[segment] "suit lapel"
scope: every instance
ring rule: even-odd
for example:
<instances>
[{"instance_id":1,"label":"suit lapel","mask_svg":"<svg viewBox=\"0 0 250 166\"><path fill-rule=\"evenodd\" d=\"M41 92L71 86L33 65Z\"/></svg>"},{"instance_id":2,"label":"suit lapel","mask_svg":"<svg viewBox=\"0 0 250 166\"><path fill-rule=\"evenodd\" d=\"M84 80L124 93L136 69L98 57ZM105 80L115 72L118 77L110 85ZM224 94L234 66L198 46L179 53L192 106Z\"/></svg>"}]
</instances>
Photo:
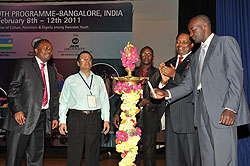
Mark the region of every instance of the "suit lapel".
<instances>
[{"instance_id":1,"label":"suit lapel","mask_svg":"<svg viewBox=\"0 0 250 166\"><path fill-rule=\"evenodd\" d=\"M146 73L146 77L152 78L151 77L153 73L151 72L153 72L152 68L153 68L152 64L147 74Z\"/></svg>"},{"instance_id":2,"label":"suit lapel","mask_svg":"<svg viewBox=\"0 0 250 166\"><path fill-rule=\"evenodd\" d=\"M184 67L185 69L187 65L190 61L190 58L192 54L191 52L184 60L180 65L179 64L176 70L177 73L181 71L183 71Z\"/></svg>"},{"instance_id":3,"label":"suit lapel","mask_svg":"<svg viewBox=\"0 0 250 166\"><path fill-rule=\"evenodd\" d=\"M215 34L212 40L206 53L206 54L203 65L202 71L203 71L205 67L206 67L208 63L207 63L213 52L216 45L218 36L216 35Z\"/></svg>"},{"instance_id":4,"label":"suit lapel","mask_svg":"<svg viewBox=\"0 0 250 166\"><path fill-rule=\"evenodd\" d=\"M32 65L39 78L42 83L43 83L42 75L38 64L35 58L36 57L32 58Z\"/></svg>"},{"instance_id":5,"label":"suit lapel","mask_svg":"<svg viewBox=\"0 0 250 166\"><path fill-rule=\"evenodd\" d=\"M206 54L203 65L202 69L202 73L204 69L207 65L207 63L213 52L216 45L218 36L216 35L215 34L212 40L206 53ZM199 61L199 57L201 49L201 46L196 52L193 57L194 59L193 63L192 64L193 72L191 73L195 76L192 78L195 78L194 85L194 87L197 87L197 72Z\"/></svg>"}]
</instances>

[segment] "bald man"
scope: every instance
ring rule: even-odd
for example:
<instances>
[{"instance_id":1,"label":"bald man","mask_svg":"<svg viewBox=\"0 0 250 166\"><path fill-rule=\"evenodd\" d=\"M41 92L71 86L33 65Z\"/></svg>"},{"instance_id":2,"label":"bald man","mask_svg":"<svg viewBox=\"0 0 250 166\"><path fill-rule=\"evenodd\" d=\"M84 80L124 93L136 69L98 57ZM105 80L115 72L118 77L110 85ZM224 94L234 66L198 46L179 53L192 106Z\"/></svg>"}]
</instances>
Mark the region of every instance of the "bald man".
<instances>
[{"instance_id":1,"label":"bald man","mask_svg":"<svg viewBox=\"0 0 250 166\"><path fill-rule=\"evenodd\" d=\"M188 27L191 36L195 43L201 43L201 47L196 52L190 60L190 69L187 73L183 82L176 87L165 91L155 89L158 98L168 97L170 103L192 92L195 110L194 121L195 124L198 128L198 134L201 154L202 166L237 166L237 126L250 123L250 119L248 106L245 97L243 86L243 72L240 49L237 42L233 37L225 36L218 36L211 32L211 23L209 18L204 15L198 15L190 20ZM164 74L165 66L162 66L162 71Z\"/></svg>"}]
</instances>

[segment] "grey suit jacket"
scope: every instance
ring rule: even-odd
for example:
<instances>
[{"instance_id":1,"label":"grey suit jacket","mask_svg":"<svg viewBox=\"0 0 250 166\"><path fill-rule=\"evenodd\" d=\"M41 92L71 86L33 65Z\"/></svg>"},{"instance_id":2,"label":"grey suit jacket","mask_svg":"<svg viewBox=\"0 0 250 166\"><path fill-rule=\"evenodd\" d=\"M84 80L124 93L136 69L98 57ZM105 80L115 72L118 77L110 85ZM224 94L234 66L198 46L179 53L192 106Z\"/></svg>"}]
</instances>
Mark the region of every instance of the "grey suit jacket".
<instances>
[{"instance_id":1,"label":"grey suit jacket","mask_svg":"<svg viewBox=\"0 0 250 166\"><path fill-rule=\"evenodd\" d=\"M243 86L243 71L241 57L240 53L240 49L237 42L233 37L225 36L218 37L220 36L215 35L212 40L207 51L203 66L201 79L203 95L206 109L207 109L210 119L214 126L218 128L232 127L219 124L221 114L225 108L230 108L236 112L235 117L235 122L232 126L237 126L249 123L250 122L250 118L248 106L245 97ZM198 105L200 103L196 103L197 93L197 72L200 50L199 48L191 59L191 66L185 78L181 84L177 87L169 90L172 96L171 102L191 92L193 92L195 105ZM195 109L196 112L200 110Z\"/></svg>"},{"instance_id":2,"label":"grey suit jacket","mask_svg":"<svg viewBox=\"0 0 250 166\"><path fill-rule=\"evenodd\" d=\"M7 130L16 132L27 135L31 134L35 127L40 115L45 87L43 81L40 69L35 58L31 58L29 59L21 59L17 61L17 63L12 80L9 87L8 94L8 101L9 105L4 123L3 128ZM51 120L58 120L58 95L57 76L56 72L51 65L48 65L48 70L50 90L50 95L49 108L50 112ZM15 112L16 113L20 111L23 112L26 118L26 121L24 125L20 125L15 121L14 116Z\"/></svg>"},{"instance_id":3,"label":"grey suit jacket","mask_svg":"<svg viewBox=\"0 0 250 166\"><path fill-rule=\"evenodd\" d=\"M194 105L192 101L193 101L193 95L194 94L190 93L189 94L167 105L164 103L160 104L165 108L161 108L165 111L165 110L169 111L171 119L172 129L173 127L174 132L179 133L197 133L197 130L195 130L194 121ZM176 71L175 78L168 81L168 84L162 89L167 89L178 86L182 81L184 78L185 80L186 73L187 73L190 66L190 58L191 58L193 54L191 52L177 68ZM170 66L170 64L176 65L177 57L176 55L175 57L166 62L165 61L166 66Z\"/></svg>"}]
</instances>

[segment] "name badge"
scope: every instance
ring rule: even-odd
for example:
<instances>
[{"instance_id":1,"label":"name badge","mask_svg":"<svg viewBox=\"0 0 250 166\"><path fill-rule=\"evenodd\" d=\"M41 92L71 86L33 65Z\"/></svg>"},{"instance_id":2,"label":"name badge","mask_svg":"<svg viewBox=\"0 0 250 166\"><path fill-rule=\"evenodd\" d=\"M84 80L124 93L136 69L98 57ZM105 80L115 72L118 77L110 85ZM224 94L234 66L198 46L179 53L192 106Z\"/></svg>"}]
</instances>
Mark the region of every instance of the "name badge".
<instances>
[{"instance_id":1,"label":"name badge","mask_svg":"<svg viewBox=\"0 0 250 166\"><path fill-rule=\"evenodd\" d=\"M88 107L91 108L96 108L97 107L96 102L96 97L93 95L89 95L87 96L88 98Z\"/></svg>"}]
</instances>

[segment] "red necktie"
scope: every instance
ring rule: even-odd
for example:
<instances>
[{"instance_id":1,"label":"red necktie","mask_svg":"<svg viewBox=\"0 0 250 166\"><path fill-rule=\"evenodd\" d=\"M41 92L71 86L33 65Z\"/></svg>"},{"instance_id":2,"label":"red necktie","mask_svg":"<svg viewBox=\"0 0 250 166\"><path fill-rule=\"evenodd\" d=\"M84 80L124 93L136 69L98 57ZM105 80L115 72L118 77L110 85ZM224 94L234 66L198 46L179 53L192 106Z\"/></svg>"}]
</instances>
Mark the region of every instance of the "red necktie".
<instances>
[{"instance_id":1,"label":"red necktie","mask_svg":"<svg viewBox=\"0 0 250 166\"><path fill-rule=\"evenodd\" d=\"M182 62L183 56L179 56L179 66Z\"/></svg>"},{"instance_id":2,"label":"red necktie","mask_svg":"<svg viewBox=\"0 0 250 166\"><path fill-rule=\"evenodd\" d=\"M45 64L43 63L41 63L41 72L43 80L45 86L44 95L42 106L44 107L48 102L48 96L47 87L46 83L44 70Z\"/></svg>"}]
</instances>

